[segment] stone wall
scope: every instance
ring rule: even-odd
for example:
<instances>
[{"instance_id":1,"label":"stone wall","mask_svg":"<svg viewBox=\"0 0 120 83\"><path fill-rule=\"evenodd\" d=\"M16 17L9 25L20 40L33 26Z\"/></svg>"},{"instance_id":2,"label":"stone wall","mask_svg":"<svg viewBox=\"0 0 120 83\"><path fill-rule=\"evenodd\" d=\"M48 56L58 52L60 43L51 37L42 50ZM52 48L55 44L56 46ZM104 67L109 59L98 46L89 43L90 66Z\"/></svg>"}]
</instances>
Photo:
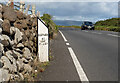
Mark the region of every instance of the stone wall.
<instances>
[{"instance_id":1,"label":"stone wall","mask_svg":"<svg viewBox=\"0 0 120 83\"><path fill-rule=\"evenodd\" d=\"M37 57L37 23L37 19L36 17L32 17L29 15L26 16L26 15L19 11L15 10L10 7L5 6L1 5L0 6L0 82L5 81L11 81L20 80L24 80L24 76L27 75L28 75L35 71L32 64Z\"/></svg>"}]
</instances>

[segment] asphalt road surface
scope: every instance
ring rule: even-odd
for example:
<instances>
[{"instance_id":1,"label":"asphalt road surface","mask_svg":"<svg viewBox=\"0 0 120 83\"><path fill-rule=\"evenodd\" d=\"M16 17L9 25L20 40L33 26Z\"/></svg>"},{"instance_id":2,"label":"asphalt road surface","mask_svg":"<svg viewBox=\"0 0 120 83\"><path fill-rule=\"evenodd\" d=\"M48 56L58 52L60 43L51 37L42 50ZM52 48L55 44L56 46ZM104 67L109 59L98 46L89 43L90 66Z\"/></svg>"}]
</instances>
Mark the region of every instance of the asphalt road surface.
<instances>
[{"instance_id":1,"label":"asphalt road surface","mask_svg":"<svg viewBox=\"0 0 120 83\"><path fill-rule=\"evenodd\" d=\"M75 81L83 80L96 81L118 81L118 39L120 36L116 35L119 33L115 32L104 31L88 30L83 30L71 28L59 28L59 29L62 34L62 36L59 32L57 39L56 39L53 47L54 53L55 51L54 57L55 55L55 60L52 62L50 67L48 67L48 69L43 75L43 81L52 81ZM69 48L70 46L71 50ZM83 75L83 79L82 77ZM70 52L71 51L73 52ZM79 75L80 74L82 75Z\"/></svg>"}]
</instances>

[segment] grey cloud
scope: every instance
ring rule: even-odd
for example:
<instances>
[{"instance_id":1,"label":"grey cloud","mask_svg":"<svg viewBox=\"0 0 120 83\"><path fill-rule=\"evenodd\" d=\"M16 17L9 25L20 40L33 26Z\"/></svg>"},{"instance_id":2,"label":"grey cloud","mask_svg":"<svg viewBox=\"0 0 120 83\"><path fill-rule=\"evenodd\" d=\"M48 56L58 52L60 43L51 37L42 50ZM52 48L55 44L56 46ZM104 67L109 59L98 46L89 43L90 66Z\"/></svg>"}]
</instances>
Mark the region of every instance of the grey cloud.
<instances>
[{"instance_id":1,"label":"grey cloud","mask_svg":"<svg viewBox=\"0 0 120 83\"><path fill-rule=\"evenodd\" d=\"M78 18L81 17L83 19L87 18L90 19L102 19L106 18L117 17L118 15L118 3L116 2L41 2L39 3L33 3L36 4L37 8L37 10L38 10L42 13L40 14L47 13L48 13L56 17L57 18L58 18L65 19L63 18L69 19L80 20L82 20Z\"/></svg>"}]
</instances>

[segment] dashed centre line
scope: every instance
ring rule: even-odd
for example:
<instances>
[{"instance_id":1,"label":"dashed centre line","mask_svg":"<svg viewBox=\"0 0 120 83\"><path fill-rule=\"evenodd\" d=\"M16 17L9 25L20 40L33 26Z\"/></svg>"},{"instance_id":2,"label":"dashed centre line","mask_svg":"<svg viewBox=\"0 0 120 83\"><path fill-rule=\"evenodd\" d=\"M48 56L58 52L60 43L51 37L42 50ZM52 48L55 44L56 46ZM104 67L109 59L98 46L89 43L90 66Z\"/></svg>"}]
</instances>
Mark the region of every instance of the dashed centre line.
<instances>
[{"instance_id":1,"label":"dashed centre line","mask_svg":"<svg viewBox=\"0 0 120 83\"><path fill-rule=\"evenodd\" d=\"M69 46L71 44L67 43L65 44Z\"/></svg>"},{"instance_id":2,"label":"dashed centre line","mask_svg":"<svg viewBox=\"0 0 120 83\"><path fill-rule=\"evenodd\" d=\"M120 37L120 36L112 34L107 34L107 35L116 37Z\"/></svg>"},{"instance_id":3,"label":"dashed centre line","mask_svg":"<svg viewBox=\"0 0 120 83\"><path fill-rule=\"evenodd\" d=\"M82 83L89 83L89 81L86 74L85 73L82 67L75 54L72 48L70 47L68 47L68 49L72 58L73 62L75 66L79 77ZM62 36L65 41L67 40L61 31L58 32L60 32ZM66 45L71 45L68 43L66 43Z\"/></svg>"}]
</instances>

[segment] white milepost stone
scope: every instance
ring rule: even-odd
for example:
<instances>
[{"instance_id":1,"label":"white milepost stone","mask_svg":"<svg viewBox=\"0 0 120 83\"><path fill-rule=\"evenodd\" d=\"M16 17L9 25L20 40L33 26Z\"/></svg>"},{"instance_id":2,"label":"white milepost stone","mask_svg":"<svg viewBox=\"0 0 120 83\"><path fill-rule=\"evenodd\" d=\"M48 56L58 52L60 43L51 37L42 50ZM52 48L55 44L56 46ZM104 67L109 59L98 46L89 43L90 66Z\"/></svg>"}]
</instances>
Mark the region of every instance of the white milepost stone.
<instances>
[{"instance_id":1,"label":"white milepost stone","mask_svg":"<svg viewBox=\"0 0 120 83\"><path fill-rule=\"evenodd\" d=\"M38 49L39 61L42 62L48 62L49 61L48 58L48 29L44 24L41 19L38 19Z\"/></svg>"}]
</instances>

